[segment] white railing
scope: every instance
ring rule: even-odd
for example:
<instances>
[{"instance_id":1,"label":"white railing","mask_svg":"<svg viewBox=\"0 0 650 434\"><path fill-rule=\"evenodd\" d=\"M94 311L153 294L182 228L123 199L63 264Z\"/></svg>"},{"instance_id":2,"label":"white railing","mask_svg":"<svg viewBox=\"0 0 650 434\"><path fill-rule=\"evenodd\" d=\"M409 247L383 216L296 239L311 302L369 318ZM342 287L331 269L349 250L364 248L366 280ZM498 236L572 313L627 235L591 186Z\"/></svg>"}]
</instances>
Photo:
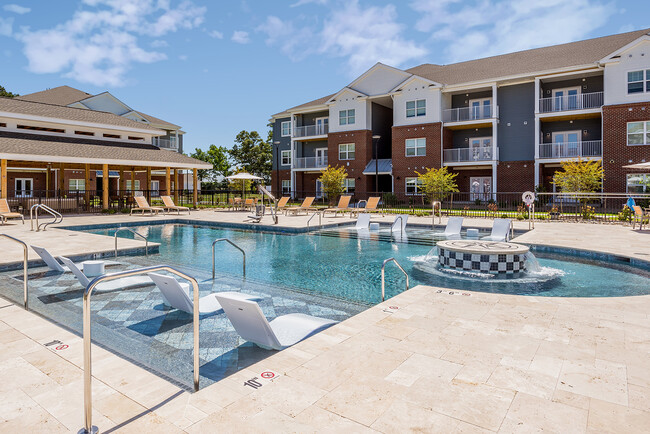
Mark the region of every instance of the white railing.
<instances>
[{"instance_id":1,"label":"white railing","mask_svg":"<svg viewBox=\"0 0 650 434\"><path fill-rule=\"evenodd\" d=\"M153 143L154 145L159 147L160 148L176 150L178 149L178 141L175 139L169 139L159 138L155 137L154 139L153 137Z\"/></svg>"},{"instance_id":2,"label":"white railing","mask_svg":"<svg viewBox=\"0 0 650 434\"><path fill-rule=\"evenodd\" d=\"M542 159L567 158L590 157L598 157L602 156L602 143L599 139L594 141L569 142L557 143L547 143L539 144L539 158Z\"/></svg>"},{"instance_id":3,"label":"white railing","mask_svg":"<svg viewBox=\"0 0 650 434\"><path fill-rule=\"evenodd\" d=\"M542 113L577 110L598 108L602 107L604 103L603 92L595 92L576 95L566 95L539 99L539 111Z\"/></svg>"},{"instance_id":4,"label":"white railing","mask_svg":"<svg viewBox=\"0 0 650 434\"><path fill-rule=\"evenodd\" d=\"M293 136L294 138L327 135L328 133L328 125L319 124L317 125L311 125L295 127Z\"/></svg>"},{"instance_id":5,"label":"white railing","mask_svg":"<svg viewBox=\"0 0 650 434\"><path fill-rule=\"evenodd\" d=\"M482 146L484 147L447 149L443 150L443 162L448 163L453 162L493 161L498 159L498 148L494 148L491 146Z\"/></svg>"},{"instance_id":6,"label":"white railing","mask_svg":"<svg viewBox=\"0 0 650 434\"><path fill-rule=\"evenodd\" d=\"M295 158L294 161L293 168L298 169L321 168L326 168L328 164L328 159L325 155L325 157L309 157Z\"/></svg>"},{"instance_id":7,"label":"white railing","mask_svg":"<svg viewBox=\"0 0 650 434\"><path fill-rule=\"evenodd\" d=\"M469 121L494 118L498 117L498 106L489 105L489 106L455 108L443 110L443 122L452 122Z\"/></svg>"}]
</instances>

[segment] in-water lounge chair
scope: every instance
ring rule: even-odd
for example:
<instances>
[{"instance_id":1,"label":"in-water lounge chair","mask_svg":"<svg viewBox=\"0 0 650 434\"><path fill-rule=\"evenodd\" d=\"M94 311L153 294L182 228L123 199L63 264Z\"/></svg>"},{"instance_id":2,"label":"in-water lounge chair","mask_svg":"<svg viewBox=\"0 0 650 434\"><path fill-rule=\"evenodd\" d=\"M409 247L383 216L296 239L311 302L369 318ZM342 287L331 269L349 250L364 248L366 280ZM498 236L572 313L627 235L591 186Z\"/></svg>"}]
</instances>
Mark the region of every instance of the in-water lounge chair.
<instances>
[{"instance_id":1,"label":"in-water lounge chair","mask_svg":"<svg viewBox=\"0 0 650 434\"><path fill-rule=\"evenodd\" d=\"M356 222L355 229L360 230L367 230L369 229L370 221L370 215L366 213L361 213L363 214L359 214Z\"/></svg>"},{"instance_id":2,"label":"in-water lounge chair","mask_svg":"<svg viewBox=\"0 0 650 434\"><path fill-rule=\"evenodd\" d=\"M295 214L293 215L298 215L299 212L304 211L307 215L309 210L315 210L315 208L312 208L313 201L315 200L315 197L306 197L300 206L296 207L289 207L285 209L286 214L291 213Z\"/></svg>"},{"instance_id":3,"label":"in-water lounge chair","mask_svg":"<svg viewBox=\"0 0 650 434\"><path fill-rule=\"evenodd\" d=\"M456 239L460 238L461 231L464 218L462 217L449 217L444 232L437 232L432 235L439 236L443 236L449 239L453 238Z\"/></svg>"},{"instance_id":4,"label":"in-water lounge chair","mask_svg":"<svg viewBox=\"0 0 650 434\"><path fill-rule=\"evenodd\" d=\"M193 313L193 300L190 294L190 284L186 282L180 282L173 277L156 273L148 273L148 275L153 281L161 292L165 304L187 313ZM223 309L215 297L218 294L224 294L235 299L250 300L260 300L260 297L236 292L222 292L215 294L215 293L204 296L199 299L199 313L204 314L211 314Z\"/></svg>"},{"instance_id":5,"label":"in-water lounge chair","mask_svg":"<svg viewBox=\"0 0 650 434\"><path fill-rule=\"evenodd\" d=\"M339 212L343 213L343 214L350 211L349 207L350 199L351 201L351 196L341 196L338 203L337 207L327 208L324 210L324 214L328 212L332 213L336 216Z\"/></svg>"},{"instance_id":6,"label":"in-water lounge chair","mask_svg":"<svg viewBox=\"0 0 650 434\"><path fill-rule=\"evenodd\" d=\"M107 291L113 290L151 285L152 283L151 279L146 276L131 276L100 283L95 289ZM77 278L84 288L87 288L91 281L69 258L63 257L61 255L60 259L75 276Z\"/></svg>"},{"instance_id":7,"label":"in-water lounge chair","mask_svg":"<svg viewBox=\"0 0 650 434\"><path fill-rule=\"evenodd\" d=\"M187 211L189 215L190 213L190 208L188 207L175 205L174 201L173 200L170 196L161 196L162 199L164 204L163 209L168 210L176 211L179 215L181 211Z\"/></svg>"},{"instance_id":8,"label":"in-water lounge chair","mask_svg":"<svg viewBox=\"0 0 650 434\"><path fill-rule=\"evenodd\" d=\"M392 232L403 231L405 231L409 216L405 214L406 215L401 215L396 217L392 225Z\"/></svg>"},{"instance_id":9,"label":"in-water lounge chair","mask_svg":"<svg viewBox=\"0 0 650 434\"><path fill-rule=\"evenodd\" d=\"M509 237L511 225L511 219L498 219L494 219L492 230L490 235L481 238L482 240L495 241L505 242L509 240Z\"/></svg>"},{"instance_id":10,"label":"in-water lounge chair","mask_svg":"<svg viewBox=\"0 0 650 434\"><path fill-rule=\"evenodd\" d=\"M339 321L331 320L298 313L283 315L276 318L269 322L256 302L218 293L216 297L238 334L244 339L254 343L260 347L266 349L281 350L297 343L304 339L333 325Z\"/></svg>"},{"instance_id":11,"label":"in-water lounge chair","mask_svg":"<svg viewBox=\"0 0 650 434\"><path fill-rule=\"evenodd\" d=\"M153 207L149 205L147 199L143 196L135 196L134 198L136 202L137 207L131 209L130 214L132 215L134 211L142 211L142 215L144 215L145 211L149 211L153 216L154 212L156 214L161 211L164 212L164 208L160 207Z\"/></svg>"},{"instance_id":12,"label":"in-water lounge chair","mask_svg":"<svg viewBox=\"0 0 650 434\"><path fill-rule=\"evenodd\" d=\"M24 225L24 217L21 213L13 212L11 211L7 201L7 199L2 198L4 199L0 199L0 220L2 225L4 225L8 218L21 218Z\"/></svg>"},{"instance_id":13,"label":"in-water lounge chair","mask_svg":"<svg viewBox=\"0 0 650 434\"><path fill-rule=\"evenodd\" d=\"M48 250L42 247L31 245L31 247L41 258L49 268L55 271L63 273L67 271L72 271L66 267L60 264ZM105 261L105 265L109 266L112 265L117 265L120 263L113 261Z\"/></svg>"}]
</instances>

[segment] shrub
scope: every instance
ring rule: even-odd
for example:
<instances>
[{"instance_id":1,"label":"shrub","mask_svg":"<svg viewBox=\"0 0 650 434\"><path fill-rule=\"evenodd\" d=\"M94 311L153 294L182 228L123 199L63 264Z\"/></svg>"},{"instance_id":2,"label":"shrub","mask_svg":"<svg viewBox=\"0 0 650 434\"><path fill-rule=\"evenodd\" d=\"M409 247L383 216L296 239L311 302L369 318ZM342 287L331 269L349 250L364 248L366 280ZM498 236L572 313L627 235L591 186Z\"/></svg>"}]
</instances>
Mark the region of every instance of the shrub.
<instances>
[{"instance_id":1,"label":"shrub","mask_svg":"<svg viewBox=\"0 0 650 434\"><path fill-rule=\"evenodd\" d=\"M501 218L505 219L508 218L508 214L504 212L504 213L501 214Z\"/></svg>"},{"instance_id":2,"label":"shrub","mask_svg":"<svg viewBox=\"0 0 650 434\"><path fill-rule=\"evenodd\" d=\"M443 167L439 169L431 168L427 168L424 174L415 171L422 183L422 190L429 201L441 201L451 193L459 191L455 179L458 175L454 173L449 173L447 167Z\"/></svg>"},{"instance_id":3,"label":"shrub","mask_svg":"<svg viewBox=\"0 0 650 434\"><path fill-rule=\"evenodd\" d=\"M398 200L397 196L393 193L385 193L383 196L383 200L385 205L389 207L394 207L398 204Z\"/></svg>"},{"instance_id":4,"label":"shrub","mask_svg":"<svg viewBox=\"0 0 650 434\"><path fill-rule=\"evenodd\" d=\"M594 218L595 214L595 209L592 207L588 205L584 205L581 209L582 218L585 220L590 220Z\"/></svg>"},{"instance_id":5,"label":"shrub","mask_svg":"<svg viewBox=\"0 0 650 434\"><path fill-rule=\"evenodd\" d=\"M633 211L626 205L625 205L620 213L618 213L618 220L620 221L627 222L631 222L633 217Z\"/></svg>"}]
</instances>

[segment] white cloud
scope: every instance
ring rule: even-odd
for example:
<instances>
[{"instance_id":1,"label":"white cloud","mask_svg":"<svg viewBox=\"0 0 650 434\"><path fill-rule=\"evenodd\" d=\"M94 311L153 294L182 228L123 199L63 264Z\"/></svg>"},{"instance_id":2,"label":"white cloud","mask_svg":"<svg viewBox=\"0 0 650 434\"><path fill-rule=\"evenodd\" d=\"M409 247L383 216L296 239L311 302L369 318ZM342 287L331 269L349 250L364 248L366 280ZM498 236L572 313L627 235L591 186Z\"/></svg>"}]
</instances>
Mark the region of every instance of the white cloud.
<instances>
[{"instance_id":1,"label":"white cloud","mask_svg":"<svg viewBox=\"0 0 650 434\"><path fill-rule=\"evenodd\" d=\"M66 77L100 86L121 86L125 84L125 76L134 63L151 63L168 58L165 54L157 51L149 51L140 47L138 39L143 36L158 37L183 29L191 29L201 24L206 8L195 6L191 1L183 1L175 7L171 6L169 1L140 0L136 2L125 0L83 0L84 8L75 12L71 19L52 28L33 31L29 28L24 28L15 37L24 44L24 53L28 60L28 70L37 73L61 73ZM162 40L154 40L150 45L155 48L161 48L167 43Z\"/></svg>"},{"instance_id":2,"label":"white cloud","mask_svg":"<svg viewBox=\"0 0 650 434\"><path fill-rule=\"evenodd\" d=\"M294 61L302 60L306 56L315 52L314 47L316 46L313 33L310 26L305 26L297 29L291 21L284 21L275 16L269 16L265 22L255 30L260 31L267 34L266 44L270 46L279 46L282 53Z\"/></svg>"},{"instance_id":3,"label":"white cloud","mask_svg":"<svg viewBox=\"0 0 650 434\"><path fill-rule=\"evenodd\" d=\"M299 0L295 3L290 5L290 7L298 7L307 4L316 4L323 5L327 4L328 0Z\"/></svg>"},{"instance_id":4,"label":"white cloud","mask_svg":"<svg viewBox=\"0 0 650 434\"><path fill-rule=\"evenodd\" d=\"M13 31L13 17L6 18L0 17L0 36L11 36Z\"/></svg>"},{"instance_id":5,"label":"white cloud","mask_svg":"<svg viewBox=\"0 0 650 434\"><path fill-rule=\"evenodd\" d=\"M569 42L586 38L596 29L607 23L608 19L617 12L613 4L595 0L528 0L524 2L517 0L477 0L460 2L459 0L413 0L410 6L421 15L416 24L416 29L431 34L432 42L444 42L447 58L452 62L466 60L533 48Z\"/></svg>"},{"instance_id":6,"label":"white cloud","mask_svg":"<svg viewBox=\"0 0 650 434\"><path fill-rule=\"evenodd\" d=\"M22 6L15 4L7 4L2 7L6 11L11 12L22 15L28 13L32 10L30 8Z\"/></svg>"},{"instance_id":7,"label":"white cloud","mask_svg":"<svg viewBox=\"0 0 650 434\"><path fill-rule=\"evenodd\" d=\"M213 38L219 39L223 39L224 37L223 33L219 31L215 30L208 32L208 35Z\"/></svg>"},{"instance_id":8,"label":"white cloud","mask_svg":"<svg viewBox=\"0 0 650 434\"><path fill-rule=\"evenodd\" d=\"M164 40L160 39L158 39L153 41L152 41L150 45L155 48L161 48L169 46L168 42Z\"/></svg>"},{"instance_id":9,"label":"white cloud","mask_svg":"<svg viewBox=\"0 0 650 434\"><path fill-rule=\"evenodd\" d=\"M250 42L250 40L249 33L245 31L234 31L234 32L231 38L232 41L241 44L246 44Z\"/></svg>"}]
</instances>

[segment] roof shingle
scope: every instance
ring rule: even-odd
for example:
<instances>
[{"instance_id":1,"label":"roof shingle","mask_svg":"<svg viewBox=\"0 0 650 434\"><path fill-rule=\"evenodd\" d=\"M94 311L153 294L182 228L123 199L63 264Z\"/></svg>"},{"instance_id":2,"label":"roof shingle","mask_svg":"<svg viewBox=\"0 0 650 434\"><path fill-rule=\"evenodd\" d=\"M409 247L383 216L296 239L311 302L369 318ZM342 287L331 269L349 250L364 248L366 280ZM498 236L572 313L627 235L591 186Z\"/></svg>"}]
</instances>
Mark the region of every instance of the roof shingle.
<instances>
[{"instance_id":1,"label":"roof shingle","mask_svg":"<svg viewBox=\"0 0 650 434\"><path fill-rule=\"evenodd\" d=\"M68 86L60 86L29 94L16 97L16 99L27 101L65 106L82 100L93 95Z\"/></svg>"}]
</instances>

